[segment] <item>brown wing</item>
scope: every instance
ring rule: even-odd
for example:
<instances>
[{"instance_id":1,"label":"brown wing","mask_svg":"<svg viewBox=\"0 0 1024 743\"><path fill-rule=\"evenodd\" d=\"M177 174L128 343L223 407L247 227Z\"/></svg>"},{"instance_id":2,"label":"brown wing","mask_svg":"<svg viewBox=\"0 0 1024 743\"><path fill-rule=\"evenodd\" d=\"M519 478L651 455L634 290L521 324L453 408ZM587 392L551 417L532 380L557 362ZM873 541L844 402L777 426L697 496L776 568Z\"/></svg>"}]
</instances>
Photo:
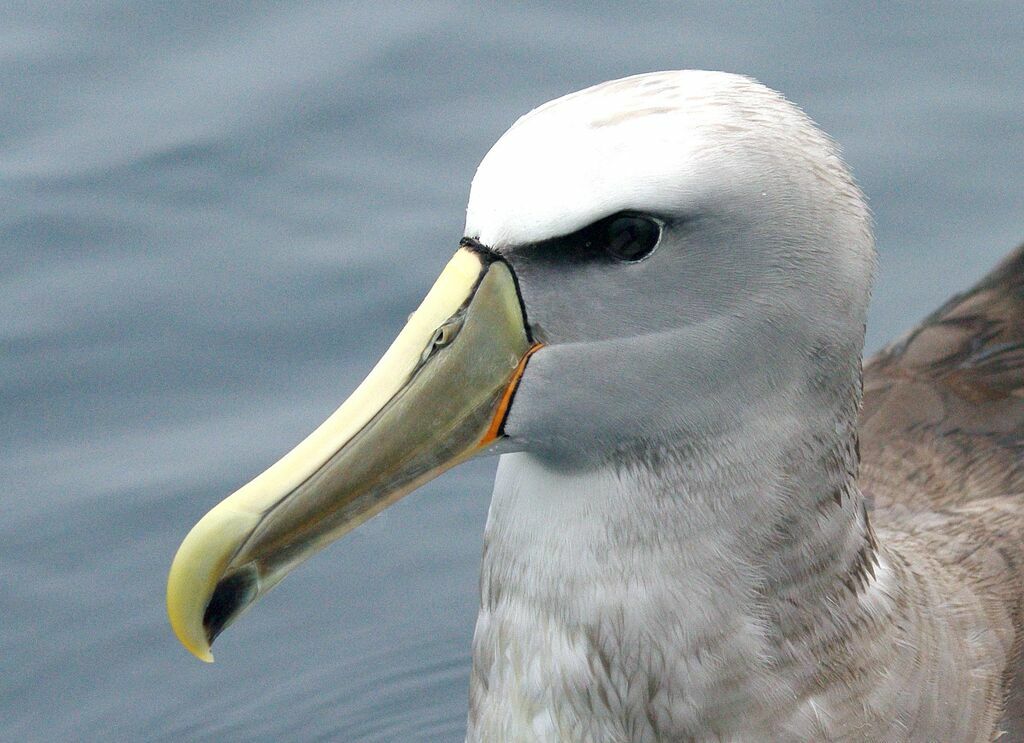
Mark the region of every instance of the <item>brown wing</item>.
<instances>
[{"instance_id":1,"label":"brown wing","mask_svg":"<svg viewBox=\"0 0 1024 743\"><path fill-rule=\"evenodd\" d=\"M975 594L975 611L962 614L972 637L984 637L981 656L1005 659L1001 694L990 695L987 708L1001 711L1001 720L992 735L1007 740L1024 740L1024 670L1020 654L1024 624L1024 402L1024 244L970 290L951 299L907 335L882 350L864 366L864 400L861 421L861 488L875 504L875 526L917 536L929 555L946 566L917 575L919 583L930 586L939 596L955 596L964 591ZM905 546L906 557L913 560L913 546Z\"/></svg>"},{"instance_id":2,"label":"brown wing","mask_svg":"<svg viewBox=\"0 0 1024 743\"><path fill-rule=\"evenodd\" d=\"M951 299L906 336L888 346L866 363L864 374L864 401L861 419L862 488L873 501L882 521L925 511L949 508L982 498L1024 491L1024 245L1020 246L972 289Z\"/></svg>"}]
</instances>

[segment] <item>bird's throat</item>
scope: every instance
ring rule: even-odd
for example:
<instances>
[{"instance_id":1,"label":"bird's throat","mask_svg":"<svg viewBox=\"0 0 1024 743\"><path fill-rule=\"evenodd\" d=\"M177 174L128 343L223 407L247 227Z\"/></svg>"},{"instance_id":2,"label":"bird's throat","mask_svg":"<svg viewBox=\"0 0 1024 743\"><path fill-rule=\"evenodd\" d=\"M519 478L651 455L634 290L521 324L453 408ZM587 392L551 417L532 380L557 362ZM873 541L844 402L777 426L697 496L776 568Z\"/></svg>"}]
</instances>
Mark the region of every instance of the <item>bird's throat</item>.
<instances>
[{"instance_id":1,"label":"bird's throat","mask_svg":"<svg viewBox=\"0 0 1024 743\"><path fill-rule=\"evenodd\" d=\"M616 726L643 708L664 710L641 724L658 727L657 736L687 735L707 729L708 721L750 720L772 715L776 700L806 693L816 684L807 646L845 627L872 597L882 570L862 498L856 486L857 455L852 426L835 426L782 439L768 435L771 426L746 431L744 440L723 439L663 450L642 463L635 457L585 472L559 470L528 454L505 455L501 461L487 527L481 582L482 604L476 632L470 729L485 737L511 729L492 715L508 715L487 699L515 699L524 718L551 716L545 723L567 739L615 740ZM799 667L785 676L790 687L779 686L779 667ZM564 690L554 705L547 703L552 688Z\"/></svg>"}]
</instances>

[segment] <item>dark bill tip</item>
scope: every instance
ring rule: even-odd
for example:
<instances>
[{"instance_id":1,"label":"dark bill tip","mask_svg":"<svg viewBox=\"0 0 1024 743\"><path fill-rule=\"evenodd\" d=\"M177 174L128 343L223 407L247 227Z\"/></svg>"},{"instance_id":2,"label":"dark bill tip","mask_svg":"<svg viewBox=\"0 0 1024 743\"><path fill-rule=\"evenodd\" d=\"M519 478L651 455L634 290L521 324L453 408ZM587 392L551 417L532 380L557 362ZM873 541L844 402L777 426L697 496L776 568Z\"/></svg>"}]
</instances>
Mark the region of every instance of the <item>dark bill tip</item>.
<instances>
[{"instance_id":1,"label":"dark bill tip","mask_svg":"<svg viewBox=\"0 0 1024 743\"><path fill-rule=\"evenodd\" d=\"M227 575L219 581L205 610L203 618L203 624L208 642L212 645L215 638L241 614L257 597L259 586L259 578L255 566L247 565Z\"/></svg>"}]
</instances>

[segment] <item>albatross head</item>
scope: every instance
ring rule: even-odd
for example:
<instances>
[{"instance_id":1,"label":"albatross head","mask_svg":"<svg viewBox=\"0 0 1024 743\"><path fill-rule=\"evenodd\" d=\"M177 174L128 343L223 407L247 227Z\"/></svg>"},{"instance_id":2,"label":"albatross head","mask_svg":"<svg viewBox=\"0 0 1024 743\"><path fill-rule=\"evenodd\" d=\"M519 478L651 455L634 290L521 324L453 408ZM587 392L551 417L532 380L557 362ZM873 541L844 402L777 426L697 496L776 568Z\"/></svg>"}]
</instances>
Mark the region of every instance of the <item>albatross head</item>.
<instances>
[{"instance_id":1,"label":"albatross head","mask_svg":"<svg viewBox=\"0 0 1024 743\"><path fill-rule=\"evenodd\" d=\"M517 121L486 155L475 176L469 202L466 234L503 256L515 272L531 329L546 348L531 361L505 428L510 445L547 454L561 462L600 457L627 443L650 444L740 423L766 401L803 405L808 385L858 363L873 263L873 249L867 208L830 140L782 96L750 79L726 73L687 71L648 74L605 83L545 104ZM617 244L638 240L626 256Z\"/></svg>"},{"instance_id":2,"label":"albatross head","mask_svg":"<svg viewBox=\"0 0 1024 743\"><path fill-rule=\"evenodd\" d=\"M189 534L175 558L167 587L171 624L186 647L208 661L211 640L297 563L425 481L464 459L486 451L528 451L563 468L587 468L614 457L739 427L770 414L783 432L788 419L817 415L825 429L856 407L856 382L874 257L865 203L829 140L784 98L748 78L722 73L688 71L646 74L607 83L547 103L517 121L486 155L473 181L463 244L388 353L344 405L291 453L212 510Z\"/></svg>"}]
</instances>

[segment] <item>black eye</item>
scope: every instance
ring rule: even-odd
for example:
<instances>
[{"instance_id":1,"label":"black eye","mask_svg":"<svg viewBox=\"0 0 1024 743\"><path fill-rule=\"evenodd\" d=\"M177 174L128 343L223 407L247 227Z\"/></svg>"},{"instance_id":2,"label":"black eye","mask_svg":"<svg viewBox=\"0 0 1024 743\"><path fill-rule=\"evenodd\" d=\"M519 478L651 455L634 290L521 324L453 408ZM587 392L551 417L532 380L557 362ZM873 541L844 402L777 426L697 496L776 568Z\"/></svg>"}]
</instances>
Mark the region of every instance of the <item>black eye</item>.
<instances>
[{"instance_id":1,"label":"black eye","mask_svg":"<svg viewBox=\"0 0 1024 743\"><path fill-rule=\"evenodd\" d=\"M652 253L660 240L661 226L659 222L646 216L624 214L611 217L604 221L605 226L604 247L606 252L618 261L627 262L636 262L642 260Z\"/></svg>"},{"instance_id":2,"label":"black eye","mask_svg":"<svg viewBox=\"0 0 1024 743\"><path fill-rule=\"evenodd\" d=\"M622 211L598 220L574 232L534 243L524 244L504 252L518 260L555 264L583 264L636 263L645 259L655 251L661 239L664 223L660 218L641 213Z\"/></svg>"}]
</instances>

